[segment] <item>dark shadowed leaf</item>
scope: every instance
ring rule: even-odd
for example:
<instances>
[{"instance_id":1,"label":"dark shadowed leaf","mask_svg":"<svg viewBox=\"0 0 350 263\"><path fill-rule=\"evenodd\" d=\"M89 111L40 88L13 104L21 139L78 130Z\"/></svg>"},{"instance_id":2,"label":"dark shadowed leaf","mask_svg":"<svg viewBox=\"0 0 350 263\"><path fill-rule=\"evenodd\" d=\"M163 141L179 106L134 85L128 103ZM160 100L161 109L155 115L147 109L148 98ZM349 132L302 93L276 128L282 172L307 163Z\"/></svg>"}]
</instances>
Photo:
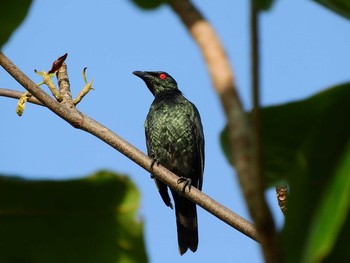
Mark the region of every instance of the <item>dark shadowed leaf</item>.
<instances>
[{"instance_id":1,"label":"dark shadowed leaf","mask_svg":"<svg viewBox=\"0 0 350 263\"><path fill-rule=\"evenodd\" d=\"M282 236L284 245L286 262L320 262L325 258L337 259L342 258L342 262L350 262L349 256L345 258L346 247L350 242L350 233L344 234L345 229L349 229L349 224L350 174L349 146L350 140L350 84L348 83L321 92L307 99L282 105L263 108L262 112L263 124L263 144L264 174L267 186L277 185L283 182L288 182L290 191L286 221ZM226 129L221 136L221 141L225 152L228 157L231 150L229 149Z\"/></svg>"},{"instance_id":2,"label":"dark shadowed leaf","mask_svg":"<svg viewBox=\"0 0 350 263\"><path fill-rule=\"evenodd\" d=\"M314 0L314 1L319 3L328 8L334 12L348 19L350 19L350 1L348 0Z\"/></svg>"},{"instance_id":3,"label":"dark shadowed leaf","mask_svg":"<svg viewBox=\"0 0 350 263\"><path fill-rule=\"evenodd\" d=\"M0 262L34 262L38 263L45 262L98 262L105 263L123 262L127 263L138 262L147 262L143 237L143 224L137 219L137 212L140 196L138 191L131 181L126 177L103 171L83 179L62 181L32 181L7 177L0 177Z\"/></svg>"},{"instance_id":4,"label":"dark shadowed leaf","mask_svg":"<svg viewBox=\"0 0 350 263\"><path fill-rule=\"evenodd\" d=\"M337 248L329 258L334 257L340 259L345 262L350 262L350 256L348 252L344 253L347 246L343 244L349 244L350 238L348 237L336 246L336 241L340 232L344 227L345 222L350 223L350 218L346 218L349 212L350 196L350 143L349 143L346 151L340 161L340 162L332 176L326 190L324 192L311 223L310 235L308 237L306 245L305 253L303 256L303 262L321 262L330 252L335 245ZM335 262L338 261L334 259L328 262ZM350 232L345 232L349 234Z\"/></svg>"},{"instance_id":5,"label":"dark shadowed leaf","mask_svg":"<svg viewBox=\"0 0 350 263\"><path fill-rule=\"evenodd\" d=\"M262 108L263 126L263 136L264 150L263 154L264 160L264 175L267 186L273 186L283 182L288 181L290 176L294 173L295 166L298 164L301 151L310 151L309 146L314 143L316 132L320 133L320 145L324 145L324 142L329 142L334 147L333 151L337 153L336 158L341 154L344 146L344 142L349 138L349 134L346 128L350 126L350 122L347 121L350 110L349 95L350 97L350 84L345 84L326 90L306 99L281 105ZM229 148L227 129L226 127L221 134L221 144L228 161L231 161L231 150L234 151L234 147ZM329 152L316 153L323 160L328 158ZM334 133L338 134L342 136L330 137Z\"/></svg>"},{"instance_id":6,"label":"dark shadowed leaf","mask_svg":"<svg viewBox=\"0 0 350 263\"><path fill-rule=\"evenodd\" d=\"M343 262L350 262L349 243L350 243L349 239L350 227L350 209L347 209L346 220L343 226L340 230L338 238L335 244L333 245L337 248L331 251L330 255L326 256L324 262L329 263L338 262L340 258ZM348 200L350 199L348 196Z\"/></svg>"},{"instance_id":7,"label":"dark shadowed leaf","mask_svg":"<svg viewBox=\"0 0 350 263\"><path fill-rule=\"evenodd\" d=\"M168 0L133 0L131 1L139 7L143 9L153 9L158 7L162 4L168 2Z\"/></svg>"},{"instance_id":8,"label":"dark shadowed leaf","mask_svg":"<svg viewBox=\"0 0 350 263\"><path fill-rule=\"evenodd\" d=\"M331 252L337 254L337 251L341 251L344 244L335 245L342 228L347 221L348 205L343 205L341 210L338 206L340 202L349 196L345 186L350 178L337 174L341 167L348 167L341 163L346 153L350 137L350 84L345 84L324 91L308 99L284 105L267 108L263 110L264 156L266 175L271 184L275 179L275 184L280 180L288 180L290 188L290 192L286 222L283 235L287 262L316 262L316 258L325 257ZM317 235L314 231L318 226ZM335 203L329 201L335 198ZM346 243L350 243L349 236Z\"/></svg>"},{"instance_id":9,"label":"dark shadowed leaf","mask_svg":"<svg viewBox=\"0 0 350 263\"><path fill-rule=\"evenodd\" d=\"M0 50L7 41L11 35L21 23L24 19L28 11L32 1L30 0L23 0L19 1L1 1L0 14Z\"/></svg>"},{"instance_id":10,"label":"dark shadowed leaf","mask_svg":"<svg viewBox=\"0 0 350 263\"><path fill-rule=\"evenodd\" d=\"M274 2L274 0L254 0L254 3L258 10L266 11L269 10Z\"/></svg>"}]
</instances>

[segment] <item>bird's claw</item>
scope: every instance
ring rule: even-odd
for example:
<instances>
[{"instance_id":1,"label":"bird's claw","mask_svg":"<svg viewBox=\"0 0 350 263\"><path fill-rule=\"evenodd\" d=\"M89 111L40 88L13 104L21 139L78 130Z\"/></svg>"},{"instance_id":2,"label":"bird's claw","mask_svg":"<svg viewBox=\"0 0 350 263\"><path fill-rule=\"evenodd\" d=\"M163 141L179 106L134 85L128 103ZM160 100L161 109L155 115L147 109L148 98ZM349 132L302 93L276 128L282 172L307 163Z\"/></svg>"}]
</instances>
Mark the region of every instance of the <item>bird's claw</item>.
<instances>
[{"instance_id":1,"label":"bird's claw","mask_svg":"<svg viewBox=\"0 0 350 263\"><path fill-rule=\"evenodd\" d=\"M184 192L186 188L187 187L188 187L190 191L191 187L192 180L190 178L184 177L180 177L177 182L179 184L185 182L183 188L182 187L182 192Z\"/></svg>"},{"instance_id":2,"label":"bird's claw","mask_svg":"<svg viewBox=\"0 0 350 263\"><path fill-rule=\"evenodd\" d=\"M150 167L151 171L156 163L157 167L159 164L159 162L157 158L153 155L149 156L152 158L152 162ZM151 179L153 179L156 177L152 174L150 175Z\"/></svg>"},{"instance_id":3,"label":"bird's claw","mask_svg":"<svg viewBox=\"0 0 350 263\"><path fill-rule=\"evenodd\" d=\"M153 168L156 163L158 167L159 163L159 162L157 158L153 155L149 156L152 158L152 162L150 168L152 169Z\"/></svg>"}]
</instances>

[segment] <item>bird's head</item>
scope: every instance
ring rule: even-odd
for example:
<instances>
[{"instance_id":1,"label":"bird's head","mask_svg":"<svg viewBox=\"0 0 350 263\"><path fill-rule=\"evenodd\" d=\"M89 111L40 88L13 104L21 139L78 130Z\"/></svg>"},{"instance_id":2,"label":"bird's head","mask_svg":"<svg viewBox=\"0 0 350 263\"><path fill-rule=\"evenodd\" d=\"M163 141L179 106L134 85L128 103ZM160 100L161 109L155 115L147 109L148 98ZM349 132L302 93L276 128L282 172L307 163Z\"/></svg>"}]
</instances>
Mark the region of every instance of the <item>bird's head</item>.
<instances>
[{"instance_id":1,"label":"bird's head","mask_svg":"<svg viewBox=\"0 0 350 263\"><path fill-rule=\"evenodd\" d=\"M180 92L177 87L177 83L168 73L160 71L134 71L133 74L139 77L144 81L151 92L155 97L164 93L173 91L178 92Z\"/></svg>"}]
</instances>

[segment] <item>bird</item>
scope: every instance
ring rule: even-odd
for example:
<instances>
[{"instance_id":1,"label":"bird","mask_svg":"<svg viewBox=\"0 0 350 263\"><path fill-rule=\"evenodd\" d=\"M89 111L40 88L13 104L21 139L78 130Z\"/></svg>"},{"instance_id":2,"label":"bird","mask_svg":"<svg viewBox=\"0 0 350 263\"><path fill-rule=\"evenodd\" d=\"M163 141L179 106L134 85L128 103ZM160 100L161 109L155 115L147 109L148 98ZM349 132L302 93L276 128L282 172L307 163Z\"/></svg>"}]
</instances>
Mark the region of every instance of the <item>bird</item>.
<instances>
[{"instance_id":1,"label":"bird","mask_svg":"<svg viewBox=\"0 0 350 263\"><path fill-rule=\"evenodd\" d=\"M173 77L164 71L135 71L132 73L143 80L150 91L154 95L154 99L151 105L144 124L145 129L147 152L149 157L153 159L152 165L155 163L160 164L180 177L178 183L186 181L185 186L192 187L202 190L205 157L204 148L205 144L202 124L199 112L195 105L185 98L179 89L177 83ZM198 243L198 229L196 205L174 190L170 188L175 205L175 210L179 253L182 255L189 249L193 252L197 251ZM167 185L151 175L154 179L160 195L166 206L173 208L169 194Z\"/></svg>"}]
</instances>

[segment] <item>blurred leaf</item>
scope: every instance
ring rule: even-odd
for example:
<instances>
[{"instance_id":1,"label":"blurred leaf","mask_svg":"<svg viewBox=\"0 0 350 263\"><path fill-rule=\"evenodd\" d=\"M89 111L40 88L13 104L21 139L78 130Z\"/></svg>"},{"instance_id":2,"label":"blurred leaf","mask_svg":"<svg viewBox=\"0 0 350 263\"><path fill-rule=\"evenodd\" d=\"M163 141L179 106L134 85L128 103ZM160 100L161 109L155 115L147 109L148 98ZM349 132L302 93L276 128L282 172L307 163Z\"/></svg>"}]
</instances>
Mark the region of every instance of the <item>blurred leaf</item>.
<instances>
[{"instance_id":1,"label":"blurred leaf","mask_svg":"<svg viewBox=\"0 0 350 263\"><path fill-rule=\"evenodd\" d=\"M329 262L338 262L334 259L345 258L349 259L341 262L350 262L350 256L346 252L350 239L349 231L344 234L346 230L350 231L349 206L349 186L350 174L348 157L349 153L347 148L350 142L350 82L321 92L307 99L278 106L267 107L262 109L262 117L264 172L267 185L276 185L288 180L290 190L285 227L282 234L286 262L320 262L325 258L330 258ZM221 135L221 140L225 153L229 157L230 150L227 131L225 129Z\"/></svg>"},{"instance_id":2,"label":"blurred leaf","mask_svg":"<svg viewBox=\"0 0 350 263\"><path fill-rule=\"evenodd\" d=\"M350 123L346 114L350 114L350 82L321 92L307 99L276 106L270 106L262 109L262 113L263 125L262 124L263 141L264 175L267 186L274 186L286 181L288 181L298 163L298 159L303 148L312 142L314 137L314 132L320 131L320 142L315 142L323 145L325 141L330 141L333 146L338 149L332 149L339 155L344 145L342 144L349 136L348 130L344 130ZM228 139L227 128L225 128L221 134L221 144L226 157L231 163L231 151ZM317 152L316 154L322 158L327 159L328 152ZM340 133L342 137L330 137L331 133Z\"/></svg>"},{"instance_id":3,"label":"blurred leaf","mask_svg":"<svg viewBox=\"0 0 350 263\"><path fill-rule=\"evenodd\" d=\"M339 261L340 258L342 262L350 262L349 243L350 223L350 210L348 207L346 218L345 224L344 224L339 233L338 239L336 241L335 245L336 249L333 249L329 255L328 254L324 261L326 263L340 262Z\"/></svg>"},{"instance_id":4,"label":"blurred leaf","mask_svg":"<svg viewBox=\"0 0 350 263\"><path fill-rule=\"evenodd\" d=\"M0 50L3 45L7 42L11 35L22 22L24 19L28 11L32 1L30 0L23 0L19 1L1 1L0 16Z\"/></svg>"},{"instance_id":5,"label":"blurred leaf","mask_svg":"<svg viewBox=\"0 0 350 263\"><path fill-rule=\"evenodd\" d=\"M235 148L230 146L229 140L229 136L227 124L222 131L220 135L220 143L225 156L227 161L228 161L231 166L234 166L232 162L232 152L236 151L235 150Z\"/></svg>"},{"instance_id":6,"label":"blurred leaf","mask_svg":"<svg viewBox=\"0 0 350 263\"><path fill-rule=\"evenodd\" d=\"M33 262L37 263L46 262L53 263L85 262L117 263L147 262L147 258L142 234L144 225L136 218L140 195L137 189L127 177L114 174L110 172L103 171L89 177L77 180L57 181L32 181L7 177L0 177L0 245L1 249L0 262Z\"/></svg>"},{"instance_id":7,"label":"blurred leaf","mask_svg":"<svg viewBox=\"0 0 350 263\"><path fill-rule=\"evenodd\" d=\"M254 0L254 4L257 8L259 10L266 11L270 9L274 1L275 0Z\"/></svg>"},{"instance_id":8,"label":"blurred leaf","mask_svg":"<svg viewBox=\"0 0 350 263\"><path fill-rule=\"evenodd\" d=\"M168 2L168 0L133 0L131 1L139 7L143 9L153 9L157 8L162 4Z\"/></svg>"},{"instance_id":9,"label":"blurred leaf","mask_svg":"<svg viewBox=\"0 0 350 263\"><path fill-rule=\"evenodd\" d=\"M350 1L348 0L313 0L315 1L336 13L346 18L350 19Z\"/></svg>"},{"instance_id":10,"label":"blurred leaf","mask_svg":"<svg viewBox=\"0 0 350 263\"><path fill-rule=\"evenodd\" d=\"M285 228L283 232L283 238L287 262L301 262L311 255L313 262L317 262L330 253L337 255L350 243L350 235L346 235L342 243L338 243L338 235L348 223L349 218L344 218L348 213L348 203L341 204L337 202L344 202L344 198L349 198L349 193L346 193L349 178L342 178L342 174L349 164L345 164L347 153L347 147L350 141L350 123L349 119L350 113L350 84L346 84L325 91L309 99L309 110L314 118L304 127L307 131L296 153L296 162L292 167L289 175L290 193ZM326 225L328 220L333 220L327 227L319 230L316 236L315 228ZM311 114L305 111L305 115ZM331 202L332 198L336 199Z\"/></svg>"},{"instance_id":11,"label":"blurred leaf","mask_svg":"<svg viewBox=\"0 0 350 263\"><path fill-rule=\"evenodd\" d=\"M345 204L342 208L346 210L339 211L338 203L343 201L341 195L348 197L346 186L348 179L336 175L342 168L337 166L341 164L342 156L345 156L350 137L350 84L348 83L324 91L308 99L280 106L272 107L263 110L263 134L265 148L264 157L266 168L270 173L267 177L279 180L285 179L289 181L290 192L286 222L283 233L286 256L286 262L318 262L334 249L333 253L337 254L345 244L350 243L349 234L346 242L339 246L333 246L337 241L339 232L342 228L348 208ZM318 228L316 236L315 229L319 226L324 226L328 220L333 221L325 228ZM278 171L283 176L278 178ZM340 200L332 200L336 203L330 202L333 198ZM346 188L336 188L340 185Z\"/></svg>"},{"instance_id":12,"label":"blurred leaf","mask_svg":"<svg viewBox=\"0 0 350 263\"><path fill-rule=\"evenodd\" d=\"M332 249L349 212L350 200L350 143L349 143L343 159L340 163L330 180L331 180L320 201L320 205L316 211L311 226L312 226L303 258L303 262L321 262ZM350 257L349 254L346 261L344 256L340 257L344 262L350 262ZM349 244L350 238L348 238L347 242L342 244Z\"/></svg>"},{"instance_id":13,"label":"blurred leaf","mask_svg":"<svg viewBox=\"0 0 350 263\"><path fill-rule=\"evenodd\" d=\"M132 2L142 9L153 9L157 8L162 4L167 2L170 0L132 0ZM270 9L274 1L275 0L254 0L254 3L258 9L258 10L262 10L266 11Z\"/></svg>"}]
</instances>

